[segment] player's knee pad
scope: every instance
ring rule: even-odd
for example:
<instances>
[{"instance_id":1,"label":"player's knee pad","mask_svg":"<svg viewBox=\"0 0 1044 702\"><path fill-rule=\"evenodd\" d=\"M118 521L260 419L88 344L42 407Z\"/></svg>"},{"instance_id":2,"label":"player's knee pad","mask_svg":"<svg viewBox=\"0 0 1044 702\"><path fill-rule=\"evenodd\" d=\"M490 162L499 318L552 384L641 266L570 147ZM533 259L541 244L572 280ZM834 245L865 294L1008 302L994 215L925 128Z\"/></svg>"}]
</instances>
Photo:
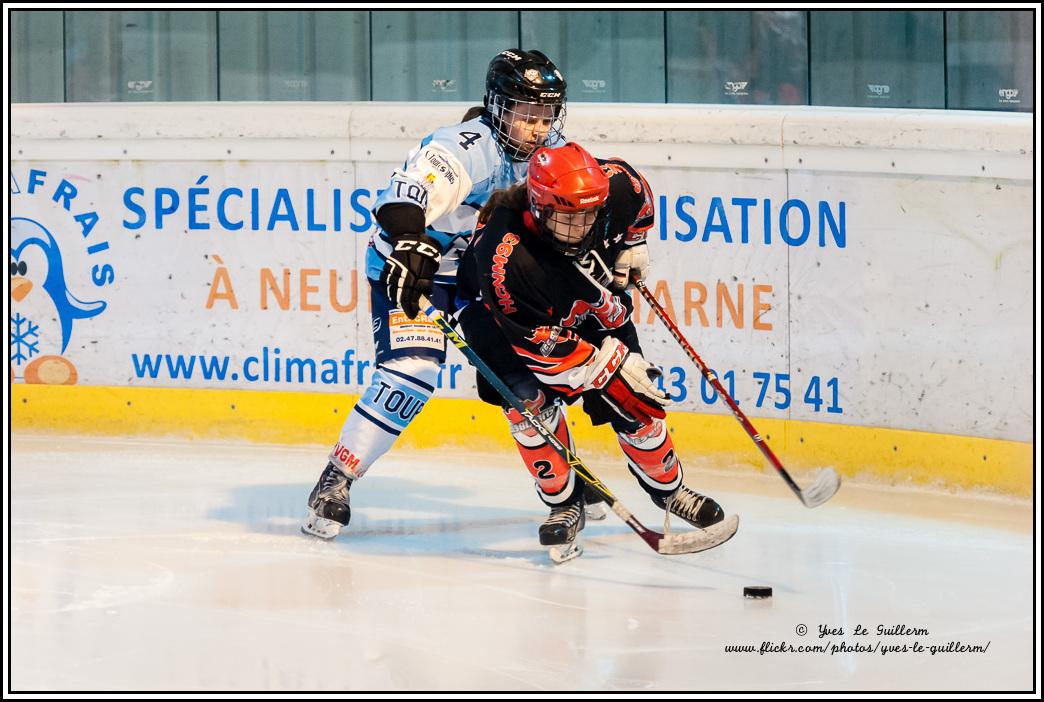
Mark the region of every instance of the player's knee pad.
<instances>
[{"instance_id":1,"label":"player's knee pad","mask_svg":"<svg viewBox=\"0 0 1044 702\"><path fill-rule=\"evenodd\" d=\"M630 470L638 479L643 488L651 494L660 494L674 492L682 483L682 468L665 422L661 419L655 419L649 424L644 426L634 433L617 433L618 441L627 459Z\"/></svg>"},{"instance_id":2,"label":"player's knee pad","mask_svg":"<svg viewBox=\"0 0 1044 702\"><path fill-rule=\"evenodd\" d=\"M329 458L350 476L361 477L373 462L390 449L399 435L420 412L434 391L439 365L429 358L417 357L391 359L377 368L368 387L347 418L341 430L340 440Z\"/></svg>"},{"instance_id":3,"label":"player's knee pad","mask_svg":"<svg viewBox=\"0 0 1044 702\"><path fill-rule=\"evenodd\" d=\"M574 473L567 463L521 413L512 408L504 410L510 425L511 432L522 459L535 481L538 494L545 503L551 505L560 504L574 498L578 483ZM546 428L550 429L558 440L572 450L572 441L563 407L558 401L547 402L542 391L538 390L535 399L525 402L526 406Z\"/></svg>"}]
</instances>

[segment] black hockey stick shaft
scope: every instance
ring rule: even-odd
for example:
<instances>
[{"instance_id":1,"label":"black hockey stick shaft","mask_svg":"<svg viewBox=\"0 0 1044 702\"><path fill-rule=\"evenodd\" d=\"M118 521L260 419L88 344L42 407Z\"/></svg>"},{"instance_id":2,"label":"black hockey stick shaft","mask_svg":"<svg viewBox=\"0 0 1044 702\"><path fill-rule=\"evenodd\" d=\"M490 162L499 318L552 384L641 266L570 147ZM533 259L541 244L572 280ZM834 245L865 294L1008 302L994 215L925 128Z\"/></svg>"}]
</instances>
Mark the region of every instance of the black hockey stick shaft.
<instances>
[{"instance_id":1,"label":"black hockey stick shaft","mask_svg":"<svg viewBox=\"0 0 1044 702\"><path fill-rule=\"evenodd\" d=\"M558 439L553 432L546 428L521 400L478 355L438 309L427 298L421 297L420 304L425 315L436 323L447 337L463 354L467 359L499 393L509 405L519 412L541 436L567 463L580 477L603 496L612 510L655 551L660 552L660 543L664 538L663 534L646 528L586 466L579 457Z\"/></svg>"},{"instance_id":2,"label":"black hockey stick shaft","mask_svg":"<svg viewBox=\"0 0 1044 702\"><path fill-rule=\"evenodd\" d=\"M736 418L749 436L790 488L806 506L813 507L825 500L812 498L796 484L774 453L720 382L715 374L702 360L660 303L656 299L643 280L633 275L632 280L642 295L704 377L714 388L719 396L723 398Z\"/></svg>"}]
</instances>

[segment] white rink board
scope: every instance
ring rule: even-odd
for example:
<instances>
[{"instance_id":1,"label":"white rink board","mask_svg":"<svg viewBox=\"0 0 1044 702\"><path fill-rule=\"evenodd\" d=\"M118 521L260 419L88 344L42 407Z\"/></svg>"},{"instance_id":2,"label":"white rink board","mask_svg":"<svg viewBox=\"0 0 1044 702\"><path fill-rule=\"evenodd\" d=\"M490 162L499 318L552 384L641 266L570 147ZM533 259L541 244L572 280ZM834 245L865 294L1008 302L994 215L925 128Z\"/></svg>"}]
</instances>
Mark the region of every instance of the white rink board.
<instances>
[{"instance_id":1,"label":"white rink board","mask_svg":"<svg viewBox=\"0 0 1044 702\"><path fill-rule=\"evenodd\" d=\"M678 319L705 360L722 374L730 371L741 405L751 417L789 418L1028 441L1032 434L1031 392L1015 376L1029 359L1032 300L1031 116L902 110L701 108L680 106L570 105L568 133L600 156L623 156L645 172L660 202L650 244L655 259L651 282L666 278L677 308L688 282L707 287L709 326ZM54 237L64 266L66 291L82 303L106 303L103 313L73 321L64 338L42 287L11 309L38 327L40 353L61 353L76 366L80 384L358 392L368 382L372 355L362 256L369 231L356 231L371 220L366 210L394 167L431 128L459 119L466 106L379 103L360 105L186 104L164 105L19 105L12 107L12 216L38 220ZM686 394L678 409L721 413L722 407L702 399L698 375L644 306L640 330L650 357L668 368L667 388ZM735 294L744 285L744 321L716 327L715 288L720 280ZM810 211L809 237L787 243L780 232L779 212L789 201ZM282 287L284 268L291 276L286 310L268 294L269 309L261 309L262 274L267 268ZM473 397L473 377L467 371L446 375L442 396ZM753 329L753 286L772 286L762 320L772 329ZM300 383L260 373L266 356L274 367L294 357ZM223 265L237 297L238 310L211 295ZM705 229L716 197L733 239ZM338 312L330 297L329 271L338 276L339 304L355 299L354 309ZM67 212L54 196L63 179L78 188ZM48 267L39 246L24 250L34 271ZM253 231L248 200L258 190L258 231ZM829 212L840 232L820 227L819 207ZM787 218L792 240L801 229L799 208ZM195 363L193 377L171 373L171 365ZM33 170L47 172L35 193L28 193ZM227 358L223 379L201 375ZM85 238L83 215L96 211L98 221ZM748 212L748 242L739 241L743 211ZM173 207L160 229L155 213ZM759 376L769 382L759 407ZM465 363L453 350L449 364Z\"/></svg>"},{"instance_id":2,"label":"white rink board","mask_svg":"<svg viewBox=\"0 0 1044 702\"><path fill-rule=\"evenodd\" d=\"M1027 216L1031 217L1031 183L993 179L967 180L929 176L915 179L883 175L797 173L790 175L791 193L820 192L826 180L833 195L854 203L849 217L866 223L843 256L812 250L794 251L791 257L790 290L792 301L791 366L797 368L834 367L847 381L846 395L859 398L845 409L846 421L873 426L916 427L925 431L1028 440L1032 417L1032 385L1023 381L1032 347L1032 257L1025 230ZM794 413L796 419L813 419L809 412Z\"/></svg>"},{"instance_id":3,"label":"white rink board","mask_svg":"<svg viewBox=\"0 0 1044 702\"><path fill-rule=\"evenodd\" d=\"M41 222L58 238L68 214L50 196L64 178L80 187L70 211L77 212L82 197L100 219L83 246L61 247L67 278L101 260L114 267L113 283L94 287L88 281L68 287L83 301L104 300L108 306L99 316L74 324L73 349L81 383L89 385L175 385L183 387L215 387L202 379L172 383L130 376L129 353L177 352L183 355L258 352L264 347L281 347L285 355L309 356L317 349L333 351L357 345L359 304L368 331L366 288L360 272L353 289L351 276L362 250L354 236L329 231L339 219L346 230L362 219L358 212L334 213L333 197L314 196L313 230L324 226L328 231L308 231L307 215L298 222L298 233L283 219L269 224L276 199L284 189L291 205L308 202L309 192L329 194L337 187L351 194L354 183L352 164L285 163L193 162L158 163L140 162L74 162L68 164L34 163L31 169L46 174L36 193L25 192L32 170L13 171L24 193L13 196L15 215ZM221 211L228 224L242 226L234 231L215 220L214 204L219 192L232 190L244 195L230 195ZM206 211L189 212L187 191L199 189L194 201L208 206ZM252 231L251 190L258 192L258 231ZM111 248L91 255L85 250L99 239ZM38 287L16 309L46 297ZM268 285L263 295L264 271L269 270L279 292ZM280 294L291 296L287 311L280 308ZM275 389L279 384L262 382L250 386ZM284 284L284 270L291 272L289 290ZM227 279L216 280L218 270L228 271ZM40 261L29 261L34 271L43 267ZM340 306L351 311L339 311L331 301L331 294ZM331 270L336 277L336 287L331 289ZM176 207L169 216L157 212ZM292 211L280 206L276 215ZM220 294L211 295L215 281Z\"/></svg>"}]
</instances>

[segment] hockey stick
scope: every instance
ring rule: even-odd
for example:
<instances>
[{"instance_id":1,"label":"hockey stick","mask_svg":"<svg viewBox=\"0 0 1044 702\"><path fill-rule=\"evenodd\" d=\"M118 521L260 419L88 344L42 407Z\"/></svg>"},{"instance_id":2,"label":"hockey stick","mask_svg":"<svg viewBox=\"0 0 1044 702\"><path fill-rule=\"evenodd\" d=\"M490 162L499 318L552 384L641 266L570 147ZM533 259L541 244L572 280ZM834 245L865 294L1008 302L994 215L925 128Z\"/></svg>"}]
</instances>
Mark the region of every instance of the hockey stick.
<instances>
[{"instance_id":1,"label":"hockey stick","mask_svg":"<svg viewBox=\"0 0 1044 702\"><path fill-rule=\"evenodd\" d=\"M705 378L725 401L736 418L766 458L776 469L786 483L807 508L813 508L822 504L831 498L840 487L840 477L834 470L829 468L821 472L811 486L805 489L800 488L787 472L779 460L719 381L714 372L707 367L647 287L646 282L633 275L633 281L643 296Z\"/></svg>"},{"instance_id":2,"label":"hockey stick","mask_svg":"<svg viewBox=\"0 0 1044 702\"><path fill-rule=\"evenodd\" d=\"M732 536L738 527L738 516L734 515L706 529L678 534L665 534L646 528L586 466L579 457L566 446L532 414L522 401L475 352L442 314L427 298L421 296L420 305L425 315L436 323L447 337L510 405L522 415L530 424L585 482L600 493L614 512L654 550L663 555L673 555L699 552L718 545Z\"/></svg>"}]
</instances>

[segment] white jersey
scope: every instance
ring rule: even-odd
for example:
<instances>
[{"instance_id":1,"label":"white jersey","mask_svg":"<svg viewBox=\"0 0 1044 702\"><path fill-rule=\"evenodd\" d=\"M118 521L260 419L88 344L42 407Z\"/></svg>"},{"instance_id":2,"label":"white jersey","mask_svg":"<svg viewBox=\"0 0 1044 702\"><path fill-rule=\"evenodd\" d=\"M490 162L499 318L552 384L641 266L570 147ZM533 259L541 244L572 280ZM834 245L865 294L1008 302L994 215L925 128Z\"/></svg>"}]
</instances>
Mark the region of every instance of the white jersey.
<instances>
[{"instance_id":1,"label":"white jersey","mask_svg":"<svg viewBox=\"0 0 1044 702\"><path fill-rule=\"evenodd\" d=\"M475 228L478 213L494 190L508 187L525 179L529 162L516 162L506 158L484 116L439 129L423 139L418 147L412 150L402 168L394 171L389 186L378 192L373 212L390 203L407 203L419 206L425 211L426 234L438 242L442 255L441 265L435 277L435 283L454 284L460 258ZM392 248L387 235L378 225L371 238L366 260L367 276L376 281Z\"/></svg>"}]
</instances>

